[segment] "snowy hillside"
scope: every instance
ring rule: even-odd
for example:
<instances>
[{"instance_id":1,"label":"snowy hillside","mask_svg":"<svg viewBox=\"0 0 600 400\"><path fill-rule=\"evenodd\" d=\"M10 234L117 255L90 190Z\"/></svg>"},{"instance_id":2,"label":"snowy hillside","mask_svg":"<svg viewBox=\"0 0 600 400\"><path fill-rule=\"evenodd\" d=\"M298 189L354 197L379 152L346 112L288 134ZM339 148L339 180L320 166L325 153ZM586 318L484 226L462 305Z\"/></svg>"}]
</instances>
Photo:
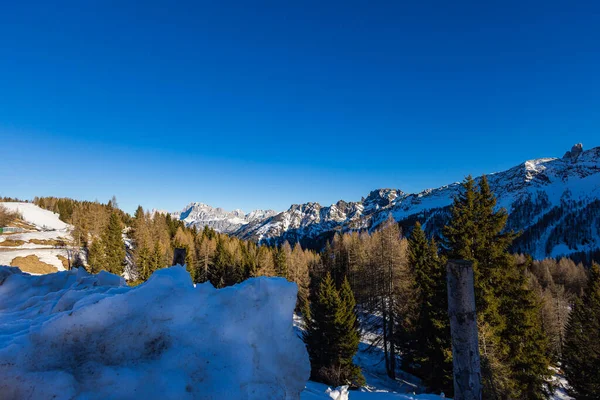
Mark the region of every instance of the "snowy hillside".
<instances>
[{"instance_id":1,"label":"snowy hillside","mask_svg":"<svg viewBox=\"0 0 600 400\"><path fill-rule=\"evenodd\" d=\"M206 226L222 233L232 233L239 229L241 226L268 218L276 214L274 210L255 210L247 214L240 210L228 211L221 208L215 208L203 203L191 203L180 212L170 213L173 218L184 221L187 226L195 226L200 229Z\"/></svg>"},{"instance_id":2,"label":"snowy hillside","mask_svg":"<svg viewBox=\"0 0 600 400\"><path fill-rule=\"evenodd\" d=\"M41 230L64 231L69 230L69 225L60 220L58 214L52 212L41 208L34 204L21 202L2 202L0 204L10 211L17 212L23 219L25 221L33 225Z\"/></svg>"},{"instance_id":3,"label":"snowy hillside","mask_svg":"<svg viewBox=\"0 0 600 400\"><path fill-rule=\"evenodd\" d=\"M159 270L145 283L133 288L126 286L123 278L104 272L92 276L82 269L40 276L28 276L14 268L0 267L0 397L4 400L31 399L199 399L297 399L308 378L310 366L304 344L293 332L292 317L296 301L296 285L279 278L261 278L251 279L232 287L216 290L208 283L194 286L187 271L180 266Z\"/></svg>"},{"instance_id":4,"label":"snowy hillside","mask_svg":"<svg viewBox=\"0 0 600 400\"><path fill-rule=\"evenodd\" d=\"M506 208L509 213L508 228L523 233L514 244L514 251L530 253L537 258L565 255L600 257L600 147L584 151L582 145L576 145L561 158L545 158L529 160L506 171L488 174L491 188L498 198L498 206ZM439 188L425 190L419 193L409 194L397 189L379 189L373 191L360 201L348 202L342 200L330 206L322 206L315 202L293 205L286 211L273 215L268 212L251 219L240 212L226 213L205 205L196 203L187 207L185 212L176 214L189 224L203 224L198 221L214 221L205 224L216 226L241 238L266 242L300 242L305 246L319 249L336 231L373 230L391 215L400 223L405 231L409 231L418 219L430 235L439 235L449 216L449 207L460 188L460 183L456 182Z\"/></svg>"},{"instance_id":5,"label":"snowy hillside","mask_svg":"<svg viewBox=\"0 0 600 400\"><path fill-rule=\"evenodd\" d=\"M19 217L15 224L21 230L17 232L0 233L0 265L16 266L29 273L40 274L65 270L68 265L69 253L68 244L71 238L72 227L59 219L58 215L30 203L14 202L2 202L0 205L11 211L18 213Z\"/></svg>"}]
</instances>

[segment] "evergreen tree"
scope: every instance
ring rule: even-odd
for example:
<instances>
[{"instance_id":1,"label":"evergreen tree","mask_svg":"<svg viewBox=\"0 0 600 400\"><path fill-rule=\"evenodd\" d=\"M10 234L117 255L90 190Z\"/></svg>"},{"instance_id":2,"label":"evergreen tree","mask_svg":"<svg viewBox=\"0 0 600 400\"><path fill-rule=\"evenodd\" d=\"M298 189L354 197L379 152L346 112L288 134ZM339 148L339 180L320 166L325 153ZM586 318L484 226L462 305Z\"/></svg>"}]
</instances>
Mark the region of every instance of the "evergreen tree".
<instances>
[{"instance_id":1,"label":"evergreen tree","mask_svg":"<svg viewBox=\"0 0 600 400\"><path fill-rule=\"evenodd\" d=\"M353 364L352 359L358 347L358 335L354 308L355 304L352 292L347 281L341 291L341 297L331 276L328 272L318 285L318 289L313 297L309 308L305 311L306 329L303 338L306 344L311 364L311 379L335 386L352 383L359 385L364 382L360 369Z\"/></svg>"},{"instance_id":2,"label":"evergreen tree","mask_svg":"<svg viewBox=\"0 0 600 400\"><path fill-rule=\"evenodd\" d=\"M154 247L151 257L150 264L150 275L156 270L164 268L163 256L163 252L161 248L160 243L156 240Z\"/></svg>"},{"instance_id":3,"label":"evergreen tree","mask_svg":"<svg viewBox=\"0 0 600 400\"><path fill-rule=\"evenodd\" d=\"M139 273L139 279L143 280L147 280L153 272L152 265L152 255L150 249L144 243L139 250L137 260L138 265L137 265Z\"/></svg>"},{"instance_id":4,"label":"evergreen tree","mask_svg":"<svg viewBox=\"0 0 600 400\"><path fill-rule=\"evenodd\" d=\"M275 254L275 265L276 271L278 276L286 278L288 277L288 258L287 254L292 252L289 243L286 241L282 246L276 249Z\"/></svg>"},{"instance_id":5,"label":"evergreen tree","mask_svg":"<svg viewBox=\"0 0 600 400\"><path fill-rule=\"evenodd\" d=\"M444 264L439 258L436 244L427 240L421 224L417 221L409 240L409 261L414 279L416 298L416 309L411 321L408 325L410 329L400 331L399 343L402 350L402 360L404 368L421 378L430 391L438 392L443 391L447 395L453 395L452 354L449 322L447 314L447 294Z\"/></svg>"},{"instance_id":6,"label":"evergreen tree","mask_svg":"<svg viewBox=\"0 0 600 400\"><path fill-rule=\"evenodd\" d=\"M549 361L544 355L547 349L546 339L542 332L540 321L535 317L538 307L530 288L526 287L524 272L517 270L514 259L508 251L515 234L504 231L508 215L504 209L495 210L496 201L485 176L481 177L477 190L473 179L469 176L463 183L463 190L454 201L451 220L444 230L444 246L450 258L469 260L473 262L477 311L484 392L485 398L544 398L549 388L545 385ZM527 337L530 342L524 345L522 337Z\"/></svg>"},{"instance_id":7,"label":"evergreen tree","mask_svg":"<svg viewBox=\"0 0 600 400\"><path fill-rule=\"evenodd\" d=\"M221 288L226 286L227 276L227 269L232 265L232 258L224 243L224 239L219 235L217 239L216 247L213 262L209 271L209 280L215 288Z\"/></svg>"},{"instance_id":8,"label":"evergreen tree","mask_svg":"<svg viewBox=\"0 0 600 400\"><path fill-rule=\"evenodd\" d=\"M108 224L104 232L102 239L105 251L105 269L110 272L119 275L123 273L125 258L126 254L125 247L122 237L122 226L118 214L113 211L110 216Z\"/></svg>"},{"instance_id":9,"label":"evergreen tree","mask_svg":"<svg viewBox=\"0 0 600 400\"><path fill-rule=\"evenodd\" d=\"M582 298L576 300L568 322L563 357L563 369L570 386L571 395L579 400L590 400L600 398L600 266L594 264L591 269L588 285Z\"/></svg>"},{"instance_id":10,"label":"evergreen tree","mask_svg":"<svg viewBox=\"0 0 600 400\"><path fill-rule=\"evenodd\" d=\"M88 250L88 258L89 272L95 274L106 268L105 267L105 250L103 242L101 238L96 238L92 243Z\"/></svg>"},{"instance_id":11,"label":"evergreen tree","mask_svg":"<svg viewBox=\"0 0 600 400\"><path fill-rule=\"evenodd\" d=\"M543 332L540 311L541 303L529 286L525 269L515 269L507 272L507 278L506 288L503 294L500 311L506 318L505 327L501 333L501 339L508 345L508 367L515 386L514 390L520 399L546 399L552 392L549 384L551 377L548 343L548 339Z\"/></svg>"},{"instance_id":12,"label":"evergreen tree","mask_svg":"<svg viewBox=\"0 0 600 400\"><path fill-rule=\"evenodd\" d=\"M143 219L145 215L144 216L144 211L142 206L140 205L139 204L134 214L134 218L135 220L139 220Z\"/></svg>"},{"instance_id":13,"label":"evergreen tree","mask_svg":"<svg viewBox=\"0 0 600 400\"><path fill-rule=\"evenodd\" d=\"M339 295L341 302L341 307L338 327L340 354L340 363L345 373L347 381L351 383L355 386L361 386L365 384L365 380L359 367L353 363L353 358L359 349L360 337L358 320L356 314L356 303L353 292L347 277L346 276L339 291Z\"/></svg>"}]
</instances>

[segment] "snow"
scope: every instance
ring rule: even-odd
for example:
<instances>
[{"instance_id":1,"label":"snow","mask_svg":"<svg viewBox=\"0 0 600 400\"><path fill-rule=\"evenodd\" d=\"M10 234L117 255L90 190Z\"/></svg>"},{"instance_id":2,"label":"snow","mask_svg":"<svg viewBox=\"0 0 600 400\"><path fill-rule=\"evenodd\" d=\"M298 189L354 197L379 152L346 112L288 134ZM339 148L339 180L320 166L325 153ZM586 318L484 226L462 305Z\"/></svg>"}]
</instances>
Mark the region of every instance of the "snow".
<instances>
[{"instance_id":1,"label":"snow","mask_svg":"<svg viewBox=\"0 0 600 400\"><path fill-rule=\"evenodd\" d=\"M154 399L297 399L309 376L309 361L304 345L293 331L292 317L296 299L296 285L280 278L253 278L235 286L217 290L207 283L194 286L184 267L177 266L155 272L146 283L130 289L122 278L105 272L93 276L81 269L39 276L26 275L15 268L0 267L0 391L3 399L42 398L67 399L129 399L133 398Z\"/></svg>"},{"instance_id":2,"label":"snow","mask_svg":"<svg viewBox=\"0 0 600 400\"><path fill-rule=\"evenodd\" d=\"M562 374L559 368L551 368L554 374L552 380L555 387L555 391L551 396L551 400L574 400L573 397L569 396L567 392L568 382Z\"/></svg>"},{"instance_id":3,"label":"snow","mask_svg":"<svg viewBox=\"0 0 600 400\"><path fill-rule=\"evenodd\" d=\"M0 247L0 265L10 265L12 261L15 257L26 257L32 255L37 256L39 260L54 267L59 271L63 271L65 269L62 262L57 256L68 258L68 250L65 248L60 248L51 243L47 244L40 244L31 242L32 240L51 241L58 241L63 240L67 242L72 238L71 234L72 226L59 220L59 215L43 209L32 203L16 202L2 202L1 205L12 211L19 213L24 220L38 229L38 231L31 231L14 234L6 234L0 235L0 243L8 240L25 242L17 246L4 246Z\"/></svg>"},{"instance_id":4,"label":"snow","mask_svg":"<svg viewBox=\"0 0 600 400\"><path fill-rule=\"evenodd\" d=\"M348 399L353 400L439 400L443 398L437 395L427 394L421 394L417 395L411 394L403 394L388 392L379 392L351 391L347 392L348 397L345 397L346 394L341 387L333 390L325 385L320 383L309 381L306 385L306 387L301 396L301 400L344 400Z\"/></svg>"},{"instance_id":5,"label":"snow","mask_svg":"<svg viewBox=\"0 0 600 400\"><path fill-rule=\"evenodd\" d=\"M60 220L58 215L50 211L43 209L32 203L16 202L2 202L1 204L9 210L19 212L25 221L30 223L43 230L68 230L69 225Z\"/></svg>"},{"instance_id":6,"label":"snow","mask_svg":"<svg viewBox=\"0 0 600 400\"><path fill-rule=\"evenodd\" d=\"M30 255L36 255L40 261L52 265L59 271L64 271L65 269L62 262L58 257L59 255L68 258L68 254L66 249L44 248L30 248L16 247L18 248L8 250L0 249L0 265L10 265L13 259L17 257L26 257Z\"/></svg>"},{"instance_id":7,"label":"snow","mask_svg":"<svg viewBox=\"0 0 600 400\"><path fill-rule=\"evenodd\" d=\"M28 242L33 239L42 240L55 240L68 239L71 237L68 233L61 231L36 231L32 232L17 233L8 235L0 235L0 242L7 240L5 239L18 240ZM31 243L26 243L20 247L28 248L32 246L35 247L41 246Z\"/></svg>"}]
</instances>

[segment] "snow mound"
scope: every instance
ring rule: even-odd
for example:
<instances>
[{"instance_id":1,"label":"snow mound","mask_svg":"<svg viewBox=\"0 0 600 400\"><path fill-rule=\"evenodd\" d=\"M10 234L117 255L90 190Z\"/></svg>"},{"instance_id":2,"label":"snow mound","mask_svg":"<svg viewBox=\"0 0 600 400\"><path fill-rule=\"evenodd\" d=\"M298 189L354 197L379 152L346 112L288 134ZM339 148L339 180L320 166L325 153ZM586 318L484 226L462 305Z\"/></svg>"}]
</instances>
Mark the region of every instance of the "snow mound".
<instances>
[{"instance_id":1,"label":"snow mound","mask_svg":"<svg viewBox=\"0 0 600 400\"><path fill-rule=\"evenodd\" d=\"M43 209L32 203L16 202L2 202L1 205L11 211L18 212L22 216L25 221L34 225L39 228L46 230L67 230L70 226L59 219L59 215L50 211Z\"/></svg>"},{"instance_id":2,"label":"snow mound","mask_svg":"<svg viewBox=\"0 0 600 400\"><path fill-rule=\"evenodd\" d=\"M280 278L254 278L235 286L217 290L209 284L194 285L183 267L178 266L156 271L145 284L130 289L120 277L104 272L92 276L82 269L39 276L25 274L15 268L0 267L0 392L5 400L26 398L85 399L298 399L308 378L310 366L304 345L293 331L292 317L296 299L296 285Z\"/></svg>"}]
</instances>

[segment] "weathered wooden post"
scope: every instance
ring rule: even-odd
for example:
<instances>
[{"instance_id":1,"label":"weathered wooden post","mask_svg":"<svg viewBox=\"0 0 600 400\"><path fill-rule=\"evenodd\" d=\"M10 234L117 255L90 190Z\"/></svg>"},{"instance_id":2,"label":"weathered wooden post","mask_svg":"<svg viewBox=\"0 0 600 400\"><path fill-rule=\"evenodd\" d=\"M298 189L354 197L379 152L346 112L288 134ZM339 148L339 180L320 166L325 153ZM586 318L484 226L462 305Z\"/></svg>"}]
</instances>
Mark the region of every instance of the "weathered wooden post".
<instances>
[{"instance_id":1,"label":"weathered wooden post","mask_svg":"<svg viewBox=\"0 0 600 400\"><path fill-rule=\"evenodd\" d=\"M173 263L172 265L180 265L182 266L186 264L186 249L184 248L175 248L174 250Z\"/></svg>"},{"instance_id":2,"label":"weathered wooden post","mask_svg":"<svg viewBox=\"0 0 600 400\"><path fill-rule=\"evenodd\" d=\"M447 267L448 309L450 321L452 343L454 388L454 400L481 400L482 396L480 360L478 341L478 333L474 289L474 278L472 262L461 260L448 260Z\"/></svg>"}]
</instances>

